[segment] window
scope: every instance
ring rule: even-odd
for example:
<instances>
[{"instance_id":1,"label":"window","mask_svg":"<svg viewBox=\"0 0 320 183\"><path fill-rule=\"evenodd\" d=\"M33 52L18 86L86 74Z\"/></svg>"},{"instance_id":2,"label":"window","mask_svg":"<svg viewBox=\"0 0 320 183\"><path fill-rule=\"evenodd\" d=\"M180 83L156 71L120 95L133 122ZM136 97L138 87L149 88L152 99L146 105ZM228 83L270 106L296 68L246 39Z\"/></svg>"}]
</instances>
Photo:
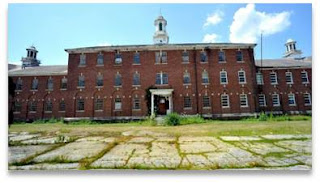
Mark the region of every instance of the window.
<instances>
[{"instance_id":1,"label":"window","mask_svg":"<svg viewBox=\"0 0 320 183\"><path fill-rule=\"evenodd\" d=\"M295 95L293 94L288 94L288 102L289 106L296 106Z\"/></svg>"},{"instance_id":2,"label":"window","mask_svg":"<svg viewBox=\"0 0 320 183\"><path fill-rule=\"evenodd\" d=\"M205 84L209 84L209 79L208 72L204 70L202 73L202 83Z\"/></svg>"},{"instance_id":3,"label":"window","mask_svg":"<svg viewBox=\"0 0 320 183\"><path fill-rule=\"evenodd\" d=\"M183 75L183 84L190 84L191 83L190 74L189 72L185 72Z\"/></svg>"},{"instance_id":4,"label":"window","mask_svg":"<svg viewBox=\"0 0 320 183\"><path fill-rule=\"evenodd\" d=\"M103 99L95 99L95 103L94 108L95 106L95 111L99 111L103 110Z\"/></svg>"},{"instance_id":5,"label":"window","mask_svg":"<svg viewBox=\"0 0 320 183\"><path fill-rule=\"evenodd\" d=\"M279 95L280 94L273 94L272 97L272 102L273 106L280 106Z\"/></svg>"},{"instance_id":6,"label":"window","mask_svg":"<svg viewBox=\"0 0 320 183\"><path fill-rule=\"evenodd\" d=\"M136 72L135 74L134 72L133 79L133 85L136 86L140 86L140 74Z\"/></svg>"},{"instance_id":7,"label":"window","mask_svg":"<svg viewBox=\"0 0 320 183\"><path fill-rule=\"evenodd\" d=\"M82 66L86 65L86 55L85 54L81 54L80 56L80 60L79 65Z\"/></svg>"},{"instance_id":8,"label":"window","mask_svg":"<svg viewBox=\"0 0 320 183\"><path fill-rule=\"evenodd\" d=\"M62 78L61 81L61 89L67 89L67 78Z\"/></svg>"},{"instance_id":9,"label":"window","mask_svg":"<svg viewBox=\"0 0 320 183\"><path fill-rule=\"evenodd\" d=\"M236 61L239 62L243 61L243 55L242 51L236 51Z\"/></svg>"},{"instance_id":10,"label":"window","mask_svg":"<svg viewBox=\"0 0 320 183\"><path fill-rule=\"evenodd\" d=\"M223 84L228 84L227 72L225 71L221 71L220 74L220 83Z\"/></svg>"},{"instance_id":11,"label":"window","mask_svg":"<svg viewBox=\"0 0 320 183\"><path fill-rule=\"evenodd\" d=\"M203 108L210 108L211 104L210 106L210 97L208 96L203 96Z\"/></svg>"},{"instance_id":12,"label":"window","mask_svg":"<svg viewBox=\"0 0 320 183\"><path fill-rule=\"evenodd\" d=\"M202 51L200 54L200 61L203 62L207 62L208 61L207 54L205 51Z\"/></svg>"},{"instance_id":13,"label":"window","mask_svg":"<svg viewBox=\"0 0 320 183\"><path fill-rule=\"evenodd\" d=\"M115 58L115 64L118 65L122 64L122 57L120 53L116 53Z\"/></svg>"},{"instance_id":14,"label":"window","mask_svg":"<svg viewBox=\"0 0 320 183\"><path fill-rule=\"evenodd\" d=\"M169 74L165 73L160 72L162 73L157 73L156 76L156 85L163 85L168 84L168 75Z\"/></svg>"},{"instance_id":15,"label":"window","mask_svg":"<svg viewBox=\"0 0 320 183\"><path fill-rule=\"evenodd\" d=\"M259 94L258 97L259 106L262 107L266 106L266 102L265 95L263 94Z\"/></svg>"},{"instance_id":16,"label":"window","mask_svg":"<svg viewBox=\"0 0 320 183\"><path fill-rule=\"evenodd\" d=\"M160 21L159 26L159 30L162 31L162 23Z\"/></svg>"},{"instance_id":17,"label":"window","mask_svg":"<svg viewBox=\"0 0 320 183\"><path fill-rule=\"evenodd\" d=\"M134 64L140 64L140 55L137 51L134 55L133 65Z\"/></svg>"},{"instance_id":18,"label":"window","mask_svg":"<svg viewBox=\"0 0 320 183\"><path fill-rule=\"evenodd\" d=\"M302 71L301 73L301 77L302 83L303 84L309 83L308 74L306 71Z\"/></svg>"},{"instance_id":19,"label":"window","mask_svg":"<svg viewBox=\"0 0 320 183\"><path fill-rule=\"evenodd\" d=\"M167 52L165 52L159 51L161 52L156 52L156 64L165 63L167 63Z\"/></svg>"},{"instance_id":20,"label":"window","mask_svg":"<svg viewBox=\"0 0 320 183\"><path fill-rule=\"evenodd\" d=\"M140 103L140 99L137 97L136 96L133 100L133 109L136 110L142 109L141 108Z\"/></svg>"},{"instance_id":21,"label":"window","mask_svg":"<svg viewBox=\"0 0 320 183\"><path fill-rule=\"evenodd\" d=\"M292 72L287 72L285 73L286 79L286 83L289 84L293 84L293 81Z\"/></svg>"},{"instance_id":22,"label":"window","mask_svg":"<svg viewBox=\"0 0 320 183\"><path fill-rule=\"evenodd\" d=\"M245 71L238 71L238 76L239 84L245 84L246 82L246 80Z\"/></svg>"},{"instance_id":23,"label":"window","mask_svg":"<svg viewBox=\"0 0 320 183\"><path fill-rule=\"evenodd\" d=\"M84 88L85 86L85 77L82 75L80 75L78 79L78 87Z\"/></svg>"},{"instance_id":24,"label":"window","mask_svg":"<svg viewBox=\"0 0 320 183\"><path fill-rule=\"evenodd\" d=\"M185 96L184 99L184 108L192 108L191 101L191 97L189 96Z\"/></svg>"},{"instance_id":25,"label":"window","mask_svg":"<svg viewBox=\"0 0 320 183\"><path fill-rule=\"evenodd\" d=\"M38 90L38 79L34 78L32 82L32 90Z\"/></svg>"},{"instance_id":26,"label":"window","mask_svg":"<svg viewBox=\"0 0 320 183\"><path fill-rule=\"evenodd\" d=\"M77 99L77 111L84 111L85 107L84 109L85 104L84 99Z\"/></svg>"},{"instance_id":27,"label":"window","mask_svg":"<svg viewBox=\"0 0 320 183\"><path fill-rule=\"evenodd\" d=\"M49 90L53 90L53 80L50 76L50 78L48 78L47 85L47 89Z\"/></svg>"},{"instance_id":28,"label":"window","mask_svg":"<svg viewBox=\"0 0 320 183\"><path fill-rule=\"evenodd\" d=\"M122 85L122 79L120 74L118 72L115 76L115 83L114 83L116 87L118 87Z\"/></svg>"},{"instance_id":29,"label":"window","mask_svg":"<svg viewBox=\"0 0 320 183\"><path fill-rule=\"evenodd\" d=\"M222 108L229 108L229 104L230 106L229 101L229 95L225 94L222 94L221 97L221 104Z\"/></svg>"},{"instance_id":30,"label":"window","mask_svg":"<svg viewBox=\"0 0 320 183\"><path fill-rule=\"evenodd\" d=\"M104 65L104 55L101 53L99 53L97 57L97 65Z\"/></svg>"},{"instance_id":31,"label":"window","mask_svg":"<svg viewBox=\"0 0 320 183\"><path fill-rule=\"evenodd\" d=\"M30 101L29 104L29 112L36 112L37 110L37 102L35 101Z\"/></svg>"},{"instance_id":32,"label":"window","mask_svg":"<svg viewBox=\"0 0 320 183\"><path fill-rule=\"evenodd\" d=\"M15 90L19 90L18 91L22 90L22 79L20 78L18 78L16 82L16 86Z\"/></svg>"},{"instance_id":33,"label":"window","mask_svg":"<svg viewBox=\"0 0 320 183\"><path fill-rule=\"evenodd\" d=\"M189 61L189 53L187 51L183 51L185 52L182 52L182 59L183 63L188 63Z\"/></svg>"},{"instance_id":34,"label":"window","mask_svg":"<svg viewBox=\"0 0 320 183\"><path fill-rule=\"evenodd\" d=\"M21 107L22 109L21 105L21 102L17 101L15 101L14 104L14 112L21 112Z\"/></svg>"},{"instance_id":35,"label":"window","mask_svg":"<svg viewBox=\"0 0 320 183\"><path fill-rule=\"evenodd\" d=\"M45 104L45 111L48 112L52 112L52 102L49 100L47 100Z\"/></svg>"},{"instance_id":36,"label":"window","mask_svg":"<svg viewBox=\"0 0 320 183\"><path fill-rule=\"evenodd\" d=\"M218 56L218 61L221 62L225 62L226 61L225 56L225 52L223 51L219 51Z\"/></svg>"},{"instance_id":37,"label":"window","mask_svg":"<svg viewBox=\"0 0 320 183\"><path fill-rule=\"evenodd\" d=\"M121 98L115 98L115 110L121 110L122 109L122 105Z\"/></svg>"},{"instance_id":38,"label":"window","mask_svg":"<svg viewBox=\"0 0 320 183\"><path fill-rule=\"evenodd\" d=\"M275 85L278 84L277 73L275 72L271 72L270 75L270 79L271 85Z\"/></svg>"},{"instance_id":39,"label":"window","mask_svg":"<svg viewBox=\"0 0 320 183\"><path fill-rule=\"evenodd\" d=\"M261 72L257 72L259 73L256 73L256 80L258 85L263 85L264 84L263 80L263 76Z\"/></svg>"},{"instance_id":40,"label":"window","mask_svg":"<svg viewBox=\"0 0 320 183\"><path fill-rule=\"evenodd\" d=\"M248 107L248 99L246 94L241 94L239 95L240 99L240 107Z\"/></svg>"},{"instance_id":41,"label":"window","mask_svg":"<svg viewBox=\"0 0 320 183\"><path fill-rule=\"evenodd\" d=\"M66 108L64 107L66 107L65 102L64 100L61 100L59 104L59 111L65 111Z\"/></svg>"},{"instance_id":42,"label":"window","mask_svg":"<svg viewBox=\"0 0 320 183\"><path fill-rule=\"evenodd\" d=\"M309 93L305 93L304 96L304 102L305 106L310 106L311 104L311 94Z\"/></svg>"},{"instance_id":43,"label":"window","mask_svg":"<svg viewBox=\"0 0 320 183\"><path fill-rule=\"evenodd\" d=\"M97 88L98 87L102 87L103 85L103 75L99 74L98 76L97 74L96 83Z\"/></svg>"}]
</instances>

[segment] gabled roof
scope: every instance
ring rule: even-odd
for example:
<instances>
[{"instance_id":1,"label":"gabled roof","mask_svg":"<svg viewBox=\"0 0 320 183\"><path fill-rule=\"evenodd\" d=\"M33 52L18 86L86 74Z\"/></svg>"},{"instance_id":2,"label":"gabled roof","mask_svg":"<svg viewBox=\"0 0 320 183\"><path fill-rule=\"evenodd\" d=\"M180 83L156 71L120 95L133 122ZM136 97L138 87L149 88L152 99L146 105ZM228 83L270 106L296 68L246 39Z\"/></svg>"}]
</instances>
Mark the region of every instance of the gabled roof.
<instances>
[{"instance_id":1,"label":"gabled roof","mask_svg":"<svg viewBox=\"0 0 320 183\"><path fill-rule=\"evenodd\" d=\"M27 67L24 69L9 70L8 73L9 76L42 76L61 75L67 75L68 70L68 66L66 65L52 65L48 66L43 66L31 67Z\"/></svg>"},{"instance_id":2,"label":"gabled roof","mask_svg":"<svg viewBox=\"0 0 320 183\"><path fill-rule=\"evenodd\" d=\"M261 60L255 60L255 64L257 67L268 68L312 68L312 57L306 57L299 59L289 58L271 59L263 59L262 64L261 66Z\"/></svg>"}]
</instances>

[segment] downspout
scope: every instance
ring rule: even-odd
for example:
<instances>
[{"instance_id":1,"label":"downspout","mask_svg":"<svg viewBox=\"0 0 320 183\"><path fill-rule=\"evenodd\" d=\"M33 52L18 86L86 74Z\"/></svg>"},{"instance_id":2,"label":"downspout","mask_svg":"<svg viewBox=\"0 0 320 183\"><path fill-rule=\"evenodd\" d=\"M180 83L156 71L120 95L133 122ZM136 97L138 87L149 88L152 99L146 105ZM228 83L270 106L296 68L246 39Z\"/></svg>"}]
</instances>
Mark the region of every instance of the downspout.
<instances>
[{"instance_id":1,"label":"downspout","mask_svg":"<svg viewBox=\"0 0 320 183\"><path fill-rule=\"evenodd\" d=\"M195 87L196 99L196 111L198 115L199 113L199 102L198 85L197 70L197 59L196 61L197 55L195 47L193 48L194 52L194 56L193 61L194 59L195 76L195 83L196 89Z\"/></svg>"}]
</instances>

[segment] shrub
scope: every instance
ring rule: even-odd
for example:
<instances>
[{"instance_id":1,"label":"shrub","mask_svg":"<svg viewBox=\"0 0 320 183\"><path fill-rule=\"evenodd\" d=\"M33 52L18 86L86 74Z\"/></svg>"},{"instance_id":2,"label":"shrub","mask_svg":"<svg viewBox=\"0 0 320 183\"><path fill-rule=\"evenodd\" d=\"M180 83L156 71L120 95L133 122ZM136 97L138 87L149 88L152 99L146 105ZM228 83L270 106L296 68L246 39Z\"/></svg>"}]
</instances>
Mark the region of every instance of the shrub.
<instances>
[{"instance_id":1,"label":"shrub","mask_svg":"<svg viewBox=\"0 0 320 183\"><path fill-rule=\"evenodd\" d=\"M267 113L266 115L263 111L262 113L260 113L258 120L261 121L267 121L268 119Z\"/></svg>"},{"instance_id":2,"label":"shrub","mask_svg":"<svg viewBox=\"0 0 320 183\"><path fill-rule=\"evenodd\" d=\"M181 124L185 125L186 124L195 124L202 123L206 122L205 119L204 119L199 115L195 115L197 116L186 116L181 118Z\"/></svg>"},{"instance_id":3,"label":"shrub","mask_svg":"<svg viewBox=\"0 0 320 183\"><path fill-rule=\"evenodd\" d=\"M180 125L181 117L180 118L179 114L175 113L170 113L170 114L166 116L165 120L165 124L169 126L175 126Z\"/></svg>"}]
</instances>

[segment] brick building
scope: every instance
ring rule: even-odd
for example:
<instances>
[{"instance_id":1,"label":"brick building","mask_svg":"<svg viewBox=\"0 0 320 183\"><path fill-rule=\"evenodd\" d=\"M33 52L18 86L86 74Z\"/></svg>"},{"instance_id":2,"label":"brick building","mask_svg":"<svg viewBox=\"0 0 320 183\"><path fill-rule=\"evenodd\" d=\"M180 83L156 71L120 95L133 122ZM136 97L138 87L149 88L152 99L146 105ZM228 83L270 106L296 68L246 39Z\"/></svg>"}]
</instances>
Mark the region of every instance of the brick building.
<instances>
[{"instance_id":1,"label":"brick building","mask_svg":"<svg viewBox=\"0 0 320 183\"><path fill-rule=\"evenodd\" d=\"M69 49L64 50L69 54L68 65L58 66L32 66L19 69L9 70L9 74L16 86L15 96L8 101L13 110L15 119L31 120L42 118L60 117L67 118L89 117L95 119L134 118L140 118L151 114L163 115L173 112L190 115L199 114L208 117L234 117L255 115L262 111L278 113L304 113L311 112L311 58L298 56L302 52L296 49L294 40L288 40L285 58L259 61L255 61L253 50L256 44L230 43L221 43L169 44L169 37L166 30L167 21L160 15L154 22L156 29L153 39L154 45L101 46ZM32 59L37 60L34 54Z\"/></svg>"}]
</instances>

